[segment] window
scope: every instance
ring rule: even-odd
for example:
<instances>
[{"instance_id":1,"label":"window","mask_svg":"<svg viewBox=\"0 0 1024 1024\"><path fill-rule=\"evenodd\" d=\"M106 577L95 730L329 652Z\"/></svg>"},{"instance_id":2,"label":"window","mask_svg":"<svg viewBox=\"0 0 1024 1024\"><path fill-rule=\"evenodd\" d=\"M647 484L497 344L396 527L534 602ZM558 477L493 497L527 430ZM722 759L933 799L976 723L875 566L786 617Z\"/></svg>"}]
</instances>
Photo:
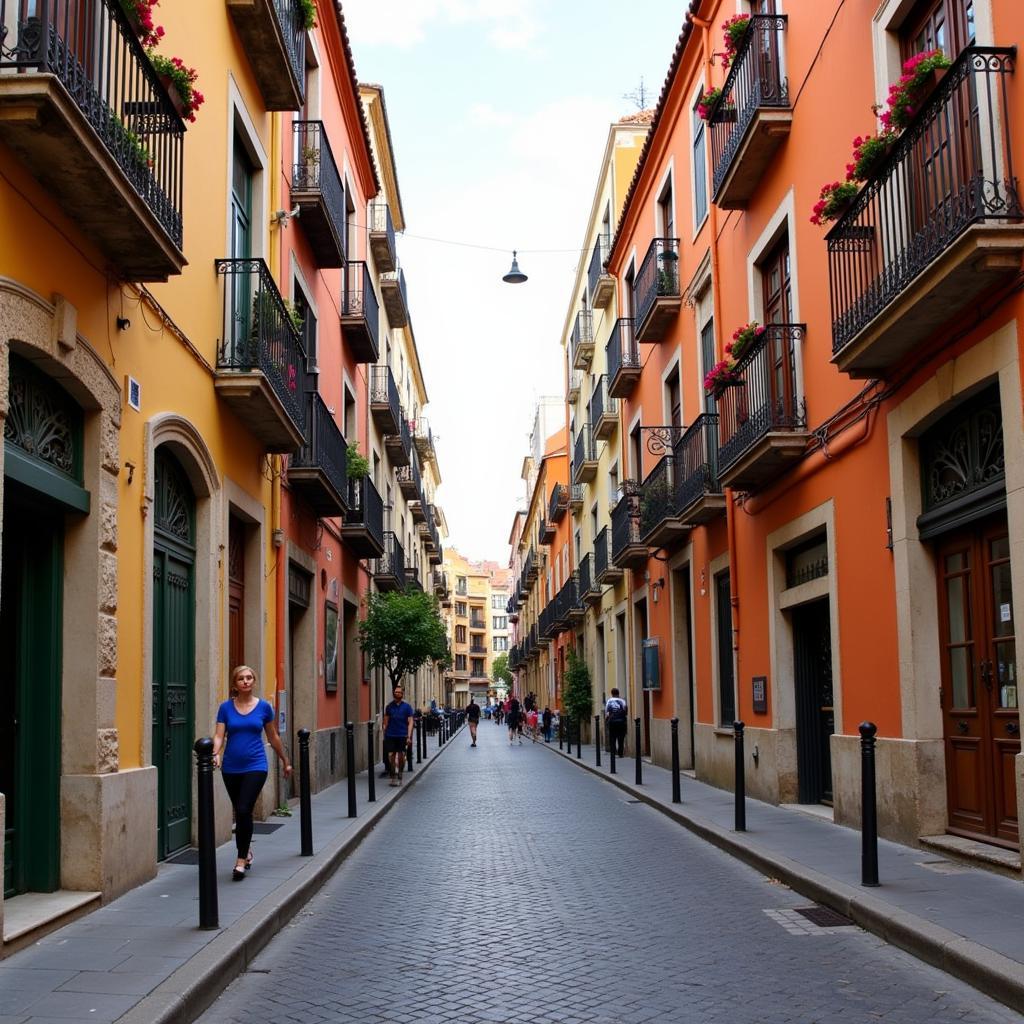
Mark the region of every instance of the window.
<instances>
[{"instance_id":1,"label":"window","mask_svg":"<svg viewBox=\"0 0 1024 1024\"><path fill-rule=\"evenodd\" d=\"M478 658L473 658L471 661L471 675L475 677L482 677L486 675L485 668L485 663L484 659Z\"/></svg>"},{"instance_id":2,"label":"window","mask_svg":"<svg viewBox=\"0 0 1024 1024\"><path fill-rule=\"evenodd\" d=\"M344 387L344 399L343 428L344 436L348 439L355 439L357 434L356 421L356 399L347 384Z\"/></svg>"},{"instance_id":3,"label":"window","mask_svg":"<svg viewBox=\"0 0 1024 1024\"><path fill-rule=\"evenodd\" d=\"M715 354L714 322L711 318L702 326L700 339L702 367L703 375L706 375L716 364ZM717 401L713 393L705 393L705 411L711 413L717 412Z\"/></svg>"},{"instance_id":4,"label":"window","mask_svg":"<svg viewBox=\"0 0 1024 1024\"><path fill-rule=\"evenodd\" d=\"M631 471L632 480L642 480L643 476L643 470L642 447L641 439L642 435L639 422L633 429L630 435L631 456L632 460Z\"/></svg>"},{"instance_id":5,"label":"window","mask_svg":"<svg viewBox=\"0 0 1024 1024\"><path fill-rule=\"evenodd\" d=\"M456 616L465 618L467 615L467 606L465 602L456 602Z\"/></svg>"},{"instance_id":6,"label":"window","mask_svg":"<svg viewBox=\"0 0 1024 1024\"><path fill-rule=\"evenodd\" d=\"M500 610L504 608L506 603L506 598L504 594L492 593L491 606L493 610Z\"/></svg>"},{"instance_id":7,"label":"window","mask_svg":"<svg viewBox=\"0 0 1024 1024\"><path fill-rule=\"evenodd\" d=\"M672 181L670 176L658 200L658 225L664 238L675 238L674 211Z\"/></svg>"},{"instance_id":8,"label":"window","mask_svg":"<svg viewBox=\"0 0 1024 1024\"><path fill-rule=\"evenodd\" d=\"M822 533L786 551L786 585L791 588L828 575L829 568L826 533Z\"/></svg>"},{"instance_id":9,"label":"window","mask_svg":"<svg viewBox=\"0 0 1024 1024\"><path fill-rule=\"evenodd\" d=\"M620 497L619 488L619 465L617 461L611 465L609 472L609 497L610 507L614 507L617 503Z\"/></svg>"},{"instance_id":10,"label":"window","mask_svg":"<svg viewBox=\"0 0 1024 1024\"><path fill-rule=\"evenodd\" d=\"M467 633L466 626L462 625L457 625L455 631L455 639L456 643L463 644L467 643Z\"/></svg>"},{"instance_id":11,"label":"window","mask_svg":"<svg viewBox=\"0 0 1024 1024\"><path fill-rule=\"evenodd\" d=\"M671 426L678 427L682 425L681 394L679 369L677 365L665 381L665 398L668 411L668 421Z\"/></svg>"},{"instance_id":12,"label":"window","mask_svg":"<svg viewBox=\"0 0 1024 1024\"><path fill-rule=\"evenodd\" d=\"M693 182L695 230L701 225L707 215L708 210L707 191L707 172L705 122L698 114L695 106L692 113L693 131Z\"/></svg>"},{"instance_id":13,"label":"window","mask_svg":"<svg viewBox=\"0 0 1024 1024\"><path fill-rule=\"evenodd\" d=\"M455 657L455 670L459 672L465 672L467 665L467 659L465 654L457 654Z\"/></svg>"},{"instance_id":14,"label":"window","mask_svg":"<svg viewBox=\"0 0 1024 1024\"><path fill-rule=\"evenodd\" d=\"M457 593L463 595L467 594L467 578L464 576L457 576Z\"/></svg>"},{"instance_id":15,"label":"window","mask_svg":"<svg viewBox=\"0 0 1024 1024\"><path fill-rule=\"evenodd\" d=\"M724 727L731 727L735 718L735 692L733 672L732 631L732 615L729 572L725 571L715 577L715 599L719 697L719 724Z\"/></svg>"},{"instance_id":16,"label":"window","mask_svg":"<svg viewBox=\"0 0 1024 1024\"><path fill-rule=\"evenodd\" d=\"M507 652L509 649L509 641L507 637L502 636L500 637L494 637L492 641L493 647L493 652L497 653L502 652Z\"/></svg>"},{"instance_id":17,"label":"window","mask_svg":"<svg viewBox=\"0 0 1024 1024\"><path fill-rule=\"evenodd\" d=\"M934 49L941 49L953 60L963 48L975 43L975 0L925 0L912 11L900 33L902 54L904 60L917 53Z\"/></svg>"},{"instance_id":18,"label":"window","mask_svg":"<svg viewBox=\"0 0 1024 1024\"><path fill-rule=\"evenodd\" d=\"M591 523L591 535L596 538L598 531L598 518L597 505L595 504L591 509L590 515Z\"/></svg>"},{"instance_id":19,"label":"window","mask_svg":"<svg viewBox=\"0 0 1024 1024\"><path fill-rule=\"evenodd\" d=\"M312 373L317 373L317 324L316 319L297 278L293 284L293 292L292 307L294 319L302 322L302 327L300 332L307 359L306 358L307 372Z\"/></svg>"},{"instance_id":20,"label":"window","mask_svg":"<svg viewBox=\"0 0 1024 1024\"><path fill-rule=\"evenodd\" d=\"M507 630L507 616L502 615L497 617L497 615L492 617L492 630Z\"/></svg>"},{"instance_id":21,"label":"window","mask_svg":"<svg viewBox=\"0 0 1024 1024\"><path fill-rule=\"evenodd\" d=\"M581 543L581 532L577 529L574 536L576 556L577 558L577 565L582 556Z\"/></svg>"}]
</instances>

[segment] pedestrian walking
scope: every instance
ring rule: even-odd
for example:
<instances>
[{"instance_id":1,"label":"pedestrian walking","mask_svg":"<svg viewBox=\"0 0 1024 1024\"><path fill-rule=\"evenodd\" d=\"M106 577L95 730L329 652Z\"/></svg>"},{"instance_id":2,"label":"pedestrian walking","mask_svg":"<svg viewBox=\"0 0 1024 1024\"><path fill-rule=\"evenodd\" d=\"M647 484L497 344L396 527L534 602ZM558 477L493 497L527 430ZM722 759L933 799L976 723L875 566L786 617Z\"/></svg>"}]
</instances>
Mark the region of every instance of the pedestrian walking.
<instances>
[{"instance_id":1,"label":"pedestrian walking","mask_svg":"<svg viewBox=\"0 0 1024 1024\"><path fill-rule=\"evenodd\" d=\"M545 706L541 719L544 738L544 742L549 743L551 739L553 720L553 714L549 706Z\"/></svg>"},{"instance_id":2,"label":"pedestrian walking","mask_svg":"<svg viewBox=\"0 0 1024 1024\"><path fill-rule=\"evenodd\" d=\"M242 881L253 862L251 843L253 828L253 808L268 776L268 763L263 743L263 733L283 766L284 776L290 777L292 769L277 729L274 707L256 695L256 674L248 665L239 665L233 670L231 680L231 697L220 705L217 714L213 748L214 765L221 768L222 777L234 810L235 819L236 863L232 873L232 881Z\"/></svg>"},{"instance_id":3,"label":"pedestrian walking","mask_svg":"<svg viewBox=\"0 0 1024 1024\"><path fill-rule=\"evenodd\" d=\"M610 745L617 757L623 757L628 718L628 707L626 701L619 697L619 688L612 688L610 696L605 705L605 721Z\"/></svg>"},{"instance_id":4,"label":"pedestrian walking","mask_svg":"<svg viewBox=\"0 0 1024 1024\"><path fill-rule=\"evenodd\" d=\"M526 718L528 727L532 742L536 743L537 739L537 729L539 716L535 706L527 712Z\"/></svg>"},{"instance_id":5,"label":"pedestrian walking","mask_svg":"<svg viewBox=\"0 0 1024 1024\"><path fill-rule=\"evenodd\" d=\"M397 787L401 785L406 756L406 750L411 747L411 740L414 727L414 710L404 699L404 688L399 684L393 687L393 699L385 709L383 720L384 750L388 760L390 776L389 786Z\"/></svg>"},{"instance_id":6,"label":"pedestrian walking","mask_svg":"<svg viewBox=\"0 0 1024 1024\"><path fill-rule=\"evenodd\" d=\"M474 698L471 698L469 705L467 706L466 713L471 739L471 747L477 747L477 731L480 718L481 710L480 706L476 703Z\"/></svg>"},{"instance_id":7,"label":"pedestrian walking","mask_svg":"<svg viewBox=\"0 0 1024 1024\"><path fill-rule=\"evenodd\" d=\"M522 713L519 700L513 696L509 699L505 716L508 728L509 738L509 744L512 745L518 733L520 745L522 741L521 730L522 729L521 720Z\"/></svg>"}]
</instances>

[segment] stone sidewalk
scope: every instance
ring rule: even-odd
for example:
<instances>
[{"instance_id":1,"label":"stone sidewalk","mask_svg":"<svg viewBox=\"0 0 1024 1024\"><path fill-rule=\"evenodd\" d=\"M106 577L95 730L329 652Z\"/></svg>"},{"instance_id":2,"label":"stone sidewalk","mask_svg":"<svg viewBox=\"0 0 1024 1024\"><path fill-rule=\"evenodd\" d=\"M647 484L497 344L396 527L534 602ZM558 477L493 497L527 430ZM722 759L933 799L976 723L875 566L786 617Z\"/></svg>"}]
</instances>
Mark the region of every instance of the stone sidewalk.
<instances>
[{"instance_id":1,"label":"stone sidewalk","mask_svg":"<svg viewBox=\"0 0 1024 1024\"><path fill-rule=\"evenodd\" d=\"M198 868L194 865L162 863L155 878L96 911L48 935L0 962L0 1024L43 1024L83 1020L104 1024L183 1024L194 1019L302 908L397 800L404 797L450 743L438 748L436 736L428 737L427 756L400 788L389 787L386 779L375 778L376 803L368 803L368 773L357 775L357 818L347 818L347 779L312 797L314 857L301 857L298 802L292 803L293 816L258 823L253 842L254 866L244 881L233 884L229 877L235 860L234 841L217 848L219 929L205 932L198 929Z\"/></svg>"},{"instance_id":2,"label":"stone sidewalk","mask_svg":"<svg viewBox=\"0 0 1024 1024\"><path fill-rule=\"evenodd\" d=\"M671 803L671 772L643 761L641 786L635 785L635 759L616 759L617 775L610 775L609 755L603 749L598 769L593 745L583 744L579 760L575 748L562 752L554 741L548 749L597 775L677 821L692 832L798 892L841 913L872 932L1024 1014L1024 886L1020 880L999 875L922 850L879 840L879 888L860 885L861 833L794 808L746 800L746 833L734 832L734 794L681 775L681 804Z\"/></svg>"}]
</instances>

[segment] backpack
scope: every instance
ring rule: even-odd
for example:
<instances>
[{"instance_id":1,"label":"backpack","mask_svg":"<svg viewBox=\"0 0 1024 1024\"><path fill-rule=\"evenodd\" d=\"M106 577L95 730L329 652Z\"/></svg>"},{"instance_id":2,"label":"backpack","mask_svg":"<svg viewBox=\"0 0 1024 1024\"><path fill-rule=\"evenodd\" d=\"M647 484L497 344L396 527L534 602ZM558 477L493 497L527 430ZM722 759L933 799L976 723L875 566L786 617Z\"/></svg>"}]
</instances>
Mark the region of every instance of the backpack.
<instances>
[{"instance_id":1,"label":"backpack","mask_svg":"<svg viewBox=\"0 0 1024 1024\"><path fill-rule=\"evenodd\" d=\"M627 718L627 707L625 702L620 698L611 698L608 703L609 721L620 722L625 722Z\"/></svg>"}]
</instances>

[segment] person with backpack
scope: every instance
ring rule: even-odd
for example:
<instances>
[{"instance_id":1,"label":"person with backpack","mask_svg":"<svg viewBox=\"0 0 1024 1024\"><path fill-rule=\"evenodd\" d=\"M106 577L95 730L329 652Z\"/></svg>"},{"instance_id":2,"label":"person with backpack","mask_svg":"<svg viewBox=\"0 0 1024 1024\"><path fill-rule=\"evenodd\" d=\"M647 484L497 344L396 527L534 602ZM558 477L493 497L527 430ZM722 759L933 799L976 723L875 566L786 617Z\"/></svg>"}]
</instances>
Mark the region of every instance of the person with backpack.
<instances>
[{"instance_id":1,"label":"person with backpack","mask_svg":"<svg viewBox=\"0 0 1024 1024\"><path fill-rule=\"evenodd\" d=\"M466 714L471 740L471 747L477 747L477 733L481 710L480 706L475 702L475 698L471 698L470 702L466 710Z\"/></svg>"},{"instance_id":2,"label":"person with backpack","mask_svg":"<svg viewBox=\"0 0 1024 1024\"><path fill-rule=\"evenodd\" d=\"M551 708L546 706L543 711L542 720L543 734L545 743L549 743L551 739L553 719Z\"/></svg>"},{"instance_id":3,"label":"person with backpack","mask_svg":"<svg viewBox=\"0 0 1024 1024\"><path fill-rule=\"evenodd\" d=\"M617 757L623 757L628 718L628 707L626 701L621 698L617 687L613 687L605 708L605 720L609 742Z\"/></svg>"},{"instance_id":4,"label":"person with backpack","mask_svg":"<svg viewBox=\"0 0 1024 1024\"><path fill-rule=\"evenodd\" d=\"M522 714L520 702L514 695L509 699L505 717L509 733L509 744L512 745L516 737L517 732L519 735L519 743L522 744L521 725L521 718Z\"/></svg>"}]
</instances>

